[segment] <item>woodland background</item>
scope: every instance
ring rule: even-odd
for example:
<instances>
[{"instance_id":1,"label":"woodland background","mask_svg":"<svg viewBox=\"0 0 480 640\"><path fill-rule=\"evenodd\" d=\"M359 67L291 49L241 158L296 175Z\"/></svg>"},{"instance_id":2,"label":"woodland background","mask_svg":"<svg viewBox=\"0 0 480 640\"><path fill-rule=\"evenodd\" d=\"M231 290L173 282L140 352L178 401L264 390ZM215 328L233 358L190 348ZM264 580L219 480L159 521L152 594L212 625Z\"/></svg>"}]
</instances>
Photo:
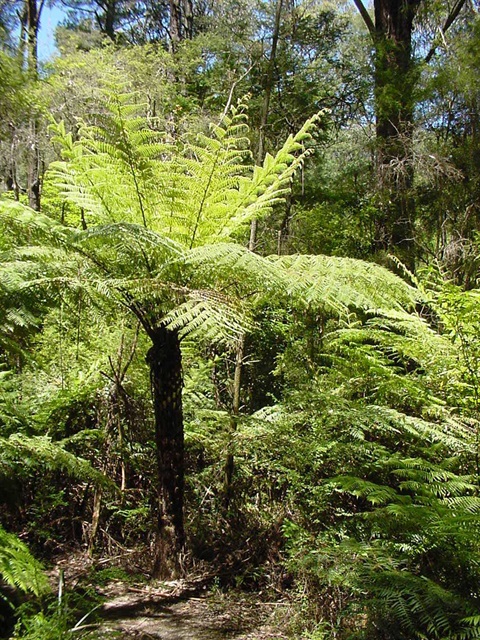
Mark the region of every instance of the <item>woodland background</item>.
<instances>
[{"instance_id":1,"label":"woodland background","mask_svg":"<svg viewBox=\"0 0 480 640\"><path fill-rule=\"evenodd\" d=\"M51 0L65 15L56 33L58 53L45 62L37 45L45 0L0 0L0 576L0 624L4 637L62 639L96 599L92 591L68 591L60 607L42 568L76 552L105 563L88 580L209 576L216 590L240 589L290 603L278 621L281 637L348 639L476 638L480 636L480 498L479 493L480 295L478 289L480 202L480 13L473 0L376 0L372 3L311 0L145 0Z\"/></svg>"}]
</instances>

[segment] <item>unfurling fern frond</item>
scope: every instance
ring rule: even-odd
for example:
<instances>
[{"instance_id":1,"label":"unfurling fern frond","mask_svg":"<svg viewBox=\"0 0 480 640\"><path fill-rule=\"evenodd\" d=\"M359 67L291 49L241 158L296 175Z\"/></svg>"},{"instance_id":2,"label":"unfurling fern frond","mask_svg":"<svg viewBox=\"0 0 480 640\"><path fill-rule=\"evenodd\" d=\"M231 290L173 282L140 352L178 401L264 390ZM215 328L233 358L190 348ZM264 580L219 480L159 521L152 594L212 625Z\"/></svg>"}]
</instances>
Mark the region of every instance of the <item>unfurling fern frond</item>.
<instances>
[{"instance_id":1,"label":"unfurling fern frond","mask_svg":"<svg viewBox=\"0 0 480 640\"><path fill-rule=\"evenodd\" d=\"M82 126L75 142L62 124L53 124L54 140L62 148L64 161L51 164L50 177L68 201L83 210L87 224L133 222L167 235L186 249L228 239L256 217L264 216L289 190L292 177L309 153L304 146L320 116L311 117L296 135L290 136L275 156L267 155L262 167L252 167L248 146L246 117L242 108L234 109L217 125L212 127L212 135L199 134L195 142L175 143L167 136L152 132L147 122L134 115L135 107L119 96L113 96L101 118L101 126Z\"/></svg>"}]
</instances>

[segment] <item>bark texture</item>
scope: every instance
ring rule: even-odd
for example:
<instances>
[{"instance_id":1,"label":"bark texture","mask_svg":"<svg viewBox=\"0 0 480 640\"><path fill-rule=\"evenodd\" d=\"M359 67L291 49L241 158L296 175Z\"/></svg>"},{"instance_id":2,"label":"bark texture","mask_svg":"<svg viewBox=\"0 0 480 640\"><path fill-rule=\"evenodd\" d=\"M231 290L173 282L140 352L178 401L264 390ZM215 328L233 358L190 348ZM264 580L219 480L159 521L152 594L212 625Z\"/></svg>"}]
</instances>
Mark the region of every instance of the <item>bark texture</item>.
<instances>
[{"instance_id":1,"label":"bark texture","mask_svg":"<svg viewBox=\"0 0 480 640\"><path fill-rule=\"evenodd\" d=\"M184 477L184 431L182 405L182 390L183 384L180 343L177 332L164 327L160 327L150 334L153 343L147 354L147 362L150 368L151 381L155 418L155 434L158 471L158 523L154 562L154 576L162 578L179 577L183 572L183 561L185 542L183 515Z\"/></svg>"},{"instance_id":2,"label":"bark texture","mask_svg":"<svg viewBox=\"0 0 480 640\"><path fill-rule=\"evenodd\" d=\"M38 211L40 210L41 198L41 163L38 139L38 123L35 117L32 117L29 124L28 153L27 151L27 192L30 207ZM37 79L38 75L38 33L40 24L40 20L45 0L26 0L24 11L24 18L26 31L27 51L27 62L29 73L32 79Z\"/></svg>"},{"instance_id":3,"label":"bark texture","mask_svg":"<svg viewBox=\"0 0 480 640\"><path fill-rule=\"evenodd\" d=\"M411 192L413 185L412 139L414 120L414 89L417 78L416 68L412 54L412 38L414 17L422 0L374 0L375 21L374 30L375 56L375 92L377 159L377 174L380 191L383 195L382 214L377 224L376 243L378 249L395 252L410 268L414 268L414 230L415 208Z\"/></svg>"},{"instance_id":4,"label":"bark texture","mask_svg":"<svg viewBox=\"0 0 480 640\"><path fill-rule=\"evenodd\" d=\"M169 34L170 36L171 50L175 52L179 43L183 40L188 39L192 39L193 35L193 4L192 0L169 0L170 17Z\"/></svg>"},{"instance_id":5,"label":"bark texture","mask_svg":"<svg viewBox=\"0 0 480 640\"><path fill-rule=\"evenodd\" d=\"M116 37L115 28L117 16L117 6L115 0L110 0L112 1L106 3L105 8L105 13L103 27L103 32L114 42L116 41Z\"/></svg>"}]
</instances>

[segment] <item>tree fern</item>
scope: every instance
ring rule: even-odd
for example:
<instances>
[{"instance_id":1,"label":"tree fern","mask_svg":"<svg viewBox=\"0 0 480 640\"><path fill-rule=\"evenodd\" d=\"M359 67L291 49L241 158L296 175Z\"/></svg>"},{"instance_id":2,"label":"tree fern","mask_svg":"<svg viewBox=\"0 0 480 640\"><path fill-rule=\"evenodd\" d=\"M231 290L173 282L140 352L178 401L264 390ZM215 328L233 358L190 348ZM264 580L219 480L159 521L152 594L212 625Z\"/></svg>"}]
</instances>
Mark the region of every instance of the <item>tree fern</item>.
<instances>
[{"instance_id":1,"label":"tree fern","mask_svg":"<svg viewBox=\"0 0 480 640\"><path fill-rule=\"evenodd\" d=\"M109 94L95 126L80 125L78 139L74 140L62 124L52 125L53 139L62 151L64 159L50 166L49 176L70 203L82 210L87 229L69 229L40 216L36 217L18 205L3 207L4 222L29 228L31 237L44 245L53 243L78 259L70 268L77 273L79 262L84 258L88 267L82 269L84 286L91 286L98 292L114 296L138 299L138 309L146 297L158 295L159 311L149 322L159 323L162 313L175 313L175 326L181 327L181 309L185 311L185 328L192 320L194 290L225 288L228 296L277 293L289 295L313 308L328 308L342 314L352 307L368 311L399 311L412 308L416 298L414 291L386 270L359 261L312 256L303 256L263 259L255 258L239 245L229 243L250 221L267 213L288 193L293 174L303 163L309 152L305 147L320 116L311 118L296 135L290 136L275 156L267 155L262 167L249 166L251 156L247 147L245 105L241 103L212 128L210 136L200 133L195 141L174 140L151 130L146 122L136 115L138 108L129 95ZM183 300L179 288L172 298L179 307L174 312L168 295L159 295L160 288L172 293L179 284L184 292ZM69 283L68 262L65 255L62 267L65 285ZM80 286L79 278L69 280L75 288ZM229 310L225 307L225 326L227 331ZM221 316L216 313L220 336ZM31 279L38 287L42 279Z\"/></svg>"},{"instance_id":2,"label":"tree fern","mask_svg":"<svg viewBox=\"0 0 480 640\"><path fill-rule=\"evenodd\" d=\"M448 438L462 447L461 429L453 430L441 414L442 396L422 388L415 394L420 369L442 344L415 311L416 302L426 299L423 293L377 265L349 259L318 256L261 257L250 252L238 242L251 219L266 215L289 192L292 176L308 157L308 142L319 115L308 121L297 135L290 136L275 156L267 155L262 167L252 167L246 141L247 127L243 104L234 110L206 135L176 140L152 131L137 114L132 96L113 96L104 103L95 126L81 125L76 141L61 124L52 126L55 143L62 149L63 159L51 166L49 179L78 213L78 227L67 227L18 204L0 204L0 222L10 243L0 273L0 286L43 291L52 296L63 289L82 291L100 304L121 306L136 316L153 344L148 353L156 413L156 434L159 457L166 449L162 444L173 431L183 438L181 419L181 370L179 340L187 336L234 342L252 326L253 303L267 299L322 319L341 318L341 328L322 336L325 364L315 381L331 402L332 414L324 413L325 424L340 426L349 432L341 446L346 450L354 444L361 459L358 471L372 474L362 479L370 484L368 494L380 510L400 503L401 482L413 481L396 477L391 488L392 470L374 461L387 458L393 442L449 449ZM428 335L432 346L422 360L415 340ZM159 494L159 504L165 504L164 495L181 495L181 489L169 489ZM366 498L366 485L356 487L359 499ZM402 365L416 370L403 376ZM176 429L171 429L172 416L178 417ZM171 423L162 432L166 414Z\"/></svg>"},{"instance_id":3,"label":"tree fern","mask_svg":"<svg viewBox=\"0 0 480 640\"><path fill-rule=\"evenodd\" d=\"M387 270L375 264L353 259L322 256L295 255L291 256L270 257L270 259L288 274L291 280L298 283L304 304L315 307L324 306L326 310L331 309L337 312L351 308L373 313L378 311L382 313L398 311L412 310L419 297L418 292Z\"/></svg>"}]
</instances>

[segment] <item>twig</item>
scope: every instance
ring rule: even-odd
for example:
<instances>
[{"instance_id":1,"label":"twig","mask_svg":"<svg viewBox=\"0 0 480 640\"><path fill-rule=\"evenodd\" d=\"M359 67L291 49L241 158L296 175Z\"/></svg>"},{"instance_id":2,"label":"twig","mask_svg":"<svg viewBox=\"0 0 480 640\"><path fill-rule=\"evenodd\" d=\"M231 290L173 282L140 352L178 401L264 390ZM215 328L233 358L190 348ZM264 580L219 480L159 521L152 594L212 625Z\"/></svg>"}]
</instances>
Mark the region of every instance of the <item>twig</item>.
<instances>
[{"instance_id":1,"label":"twig","mask_svg":"<svg viewBox=\"0 0 480 640\"><path fill-rule=\"evenodd\" d=\"M453 7L446 19L443 25L440 29L441 36L444 40L444 34L455 20L465 4L466 0L457 0L456 4ZM425 58L425 63L428 64L436 52L437 46L434 41L432 45Z\"/></svg>"},{"instance_id":2,"label":"twig","mask_svg":"<svg viewBox=\"0 0 480 640\"><path fill-rule=\"evenodd\" d=\"M123 553L115 556L102 559L97 561L96 563L97 565L101 565L106 564L115 560L120 559L124 557L132 554L137 552L133 549L129 550L128 549Z\"/></svg>"},{"instance_id":3,"label":"twig","mask_svg":"<svg viewBox=\"0 0 480 640\"><path fill-rule=\"evenodd\" d=\"M75 625L70 631L75 631L81 629L86 627L84 626L92 626L93 623L95 627L95 622L88 625L83 625L83 627L82 628L81 623L85 621L93 612L103 606L103 602L102 604L97 605L92 609L85 614Z\"/></svg>"},{"instance_id":4,"label":"twig","mask_svg":"<svg viewBox=\"0 0 480 640\"><path fill-rule=\"evenodd\" d=\"M81 626L76 626L69 630L69 633L72 633L88 629L98 628L100 625L100 623L92 623Z\"/></svg>"},{"instance_id":5,"label":"twig","mask_svg":"<svg viewBox=\"0 0 480 640\"><path fill-rule=\"evenodd\" d=\"M230 108L233 98L233 94L236 87L238 83L242 81L250 72L254 68L255 64L254 62L236 81L234 81L230 90L228 99L223 112L220 119L219 124L221 124L226 116Z\"/></svg>"}]
</instances>

